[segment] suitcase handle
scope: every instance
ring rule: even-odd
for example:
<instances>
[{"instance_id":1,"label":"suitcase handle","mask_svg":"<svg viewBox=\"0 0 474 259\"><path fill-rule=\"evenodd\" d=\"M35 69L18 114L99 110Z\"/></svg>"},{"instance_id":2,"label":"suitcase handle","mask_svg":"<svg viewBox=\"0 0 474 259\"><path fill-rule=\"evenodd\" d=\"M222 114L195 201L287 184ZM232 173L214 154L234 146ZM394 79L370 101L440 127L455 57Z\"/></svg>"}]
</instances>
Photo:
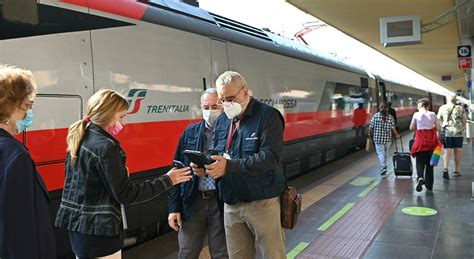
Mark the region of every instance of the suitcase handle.
<instances>
[{"instance_id":1,"label":"suitcase handle","mask_svg":"<svg viewBox=\"0 0 474 259\"><path fill-rule=\"evenodd\" d=\"M400 137L400 141L402 153L404 153L403 143L401 134ZM396 152L398 153L397 141L396 137L394 141L395 143Z\"/></svg>"}]
</instances>

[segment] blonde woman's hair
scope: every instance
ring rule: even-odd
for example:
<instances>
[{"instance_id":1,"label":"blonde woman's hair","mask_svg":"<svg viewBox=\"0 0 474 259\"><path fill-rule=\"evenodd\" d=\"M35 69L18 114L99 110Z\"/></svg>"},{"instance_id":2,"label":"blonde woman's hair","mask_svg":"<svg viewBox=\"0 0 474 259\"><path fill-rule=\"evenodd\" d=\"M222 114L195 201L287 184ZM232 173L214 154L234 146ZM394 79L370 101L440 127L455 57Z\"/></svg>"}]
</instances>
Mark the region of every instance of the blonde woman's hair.
<instances>
[{"instance_id":1,"label":"blonde woman's hair","mask_svg":"<svg viewBox=\"0 0 474 259\"><path fill-rule=\"evenodd\" d=\"M70 126L67 137L67 149L70 153L72 164L74 164L79 153L80 144L85 135L88 122L89 121L99 126L104 127L111 123L116 113L123 111L128 110L129 104L125 97L112 90L106 89L97 92L88 100L85 119L76 122Z\"/></svg>"},{"instance_id":2,"label":"blonde woman's hair","mask_svg":"<svg viewBox=\"0 0 474 259\"><path fill-rule=\"evenodd\" d=\"M26 101L34 99L37 90L33 75L31 71L5 65L0 65L0 122L5 123L15 111L19 107Z\"/></svg>"}]
</instances>

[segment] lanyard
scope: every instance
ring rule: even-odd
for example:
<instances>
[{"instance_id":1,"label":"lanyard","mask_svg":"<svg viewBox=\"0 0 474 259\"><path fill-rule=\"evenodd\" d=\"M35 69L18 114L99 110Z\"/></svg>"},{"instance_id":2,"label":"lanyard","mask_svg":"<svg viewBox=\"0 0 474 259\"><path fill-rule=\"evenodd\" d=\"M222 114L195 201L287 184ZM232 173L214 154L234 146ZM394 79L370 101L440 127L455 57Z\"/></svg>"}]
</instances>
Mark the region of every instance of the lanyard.
<instances>
[{"instance_id":1,"label":"lanyard","mask_svg":"<svg viewBox=\"0 0 474 259\"><path fill-rule=\"evenodd\" d=\"M233 137L233 121L231 121L229 129L228 137L227 139L226 152L228 153L229 150L231 146ZM240 125L240 123L241 119L239 119L236 124L236 128L235 128L238 132Z\"/></svg>"}]
</instances>

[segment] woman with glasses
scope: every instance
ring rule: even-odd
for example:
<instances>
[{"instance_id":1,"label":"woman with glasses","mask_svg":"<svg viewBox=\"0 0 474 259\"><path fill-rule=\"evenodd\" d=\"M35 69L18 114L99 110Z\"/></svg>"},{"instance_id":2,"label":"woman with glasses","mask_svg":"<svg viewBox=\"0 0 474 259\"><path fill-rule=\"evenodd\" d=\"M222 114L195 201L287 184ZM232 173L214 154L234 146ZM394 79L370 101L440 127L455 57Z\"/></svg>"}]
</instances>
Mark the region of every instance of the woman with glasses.
<instances>
[{"instance_id":1,"label":"woman with glasses","mask_svg":"<svg viewBox=\"0 0 474 259\"><path fill-rule=\"evenodd\" d=\"M14 137L31 125L33 117L32 107L36 92L36 87L31 71L5 66L0 68L0 258L25 258L46 259L55 258L55 244L49 209L49 196L43 180L36 170L34 163L25 146Z\"/></svg>"}]
</instances>

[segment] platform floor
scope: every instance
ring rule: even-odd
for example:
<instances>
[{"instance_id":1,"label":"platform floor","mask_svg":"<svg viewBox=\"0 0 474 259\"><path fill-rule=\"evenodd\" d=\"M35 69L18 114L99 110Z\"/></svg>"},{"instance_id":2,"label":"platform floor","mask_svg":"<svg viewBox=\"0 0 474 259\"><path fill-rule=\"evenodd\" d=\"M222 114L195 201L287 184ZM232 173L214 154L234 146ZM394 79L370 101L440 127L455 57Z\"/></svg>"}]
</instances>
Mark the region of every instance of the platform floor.
<instances>
[{"instance_id":1,"label":"platform floor","mask_svg":"<svg viewBox=\"0 0 474 259\"><path fill-rule=\"evenodd\" d=\"M433 191L416 192L414 179L403 177L395 178L389 162L389 175L380 176L377 160L374 153L368 154L362 150L329 164L291 182L303 195L303 210L297 226L291 230L286 230L286 247L288 258L474 258L474 201L471 201L474 178L473 150L471 145L464 145L461 176L445 180L441 177L442 162L435 169L435 178ZM124 252L124 259L139 258L177 258L178 247L176 233L171 232L154 240ZM437 214L433 216L413 216L405 214L400 210L411 206L425 207L437 210ZM211 258L205 248L199 258ZM405 150L409 137L405 137Z\"/></svg>"}]
</instances>

